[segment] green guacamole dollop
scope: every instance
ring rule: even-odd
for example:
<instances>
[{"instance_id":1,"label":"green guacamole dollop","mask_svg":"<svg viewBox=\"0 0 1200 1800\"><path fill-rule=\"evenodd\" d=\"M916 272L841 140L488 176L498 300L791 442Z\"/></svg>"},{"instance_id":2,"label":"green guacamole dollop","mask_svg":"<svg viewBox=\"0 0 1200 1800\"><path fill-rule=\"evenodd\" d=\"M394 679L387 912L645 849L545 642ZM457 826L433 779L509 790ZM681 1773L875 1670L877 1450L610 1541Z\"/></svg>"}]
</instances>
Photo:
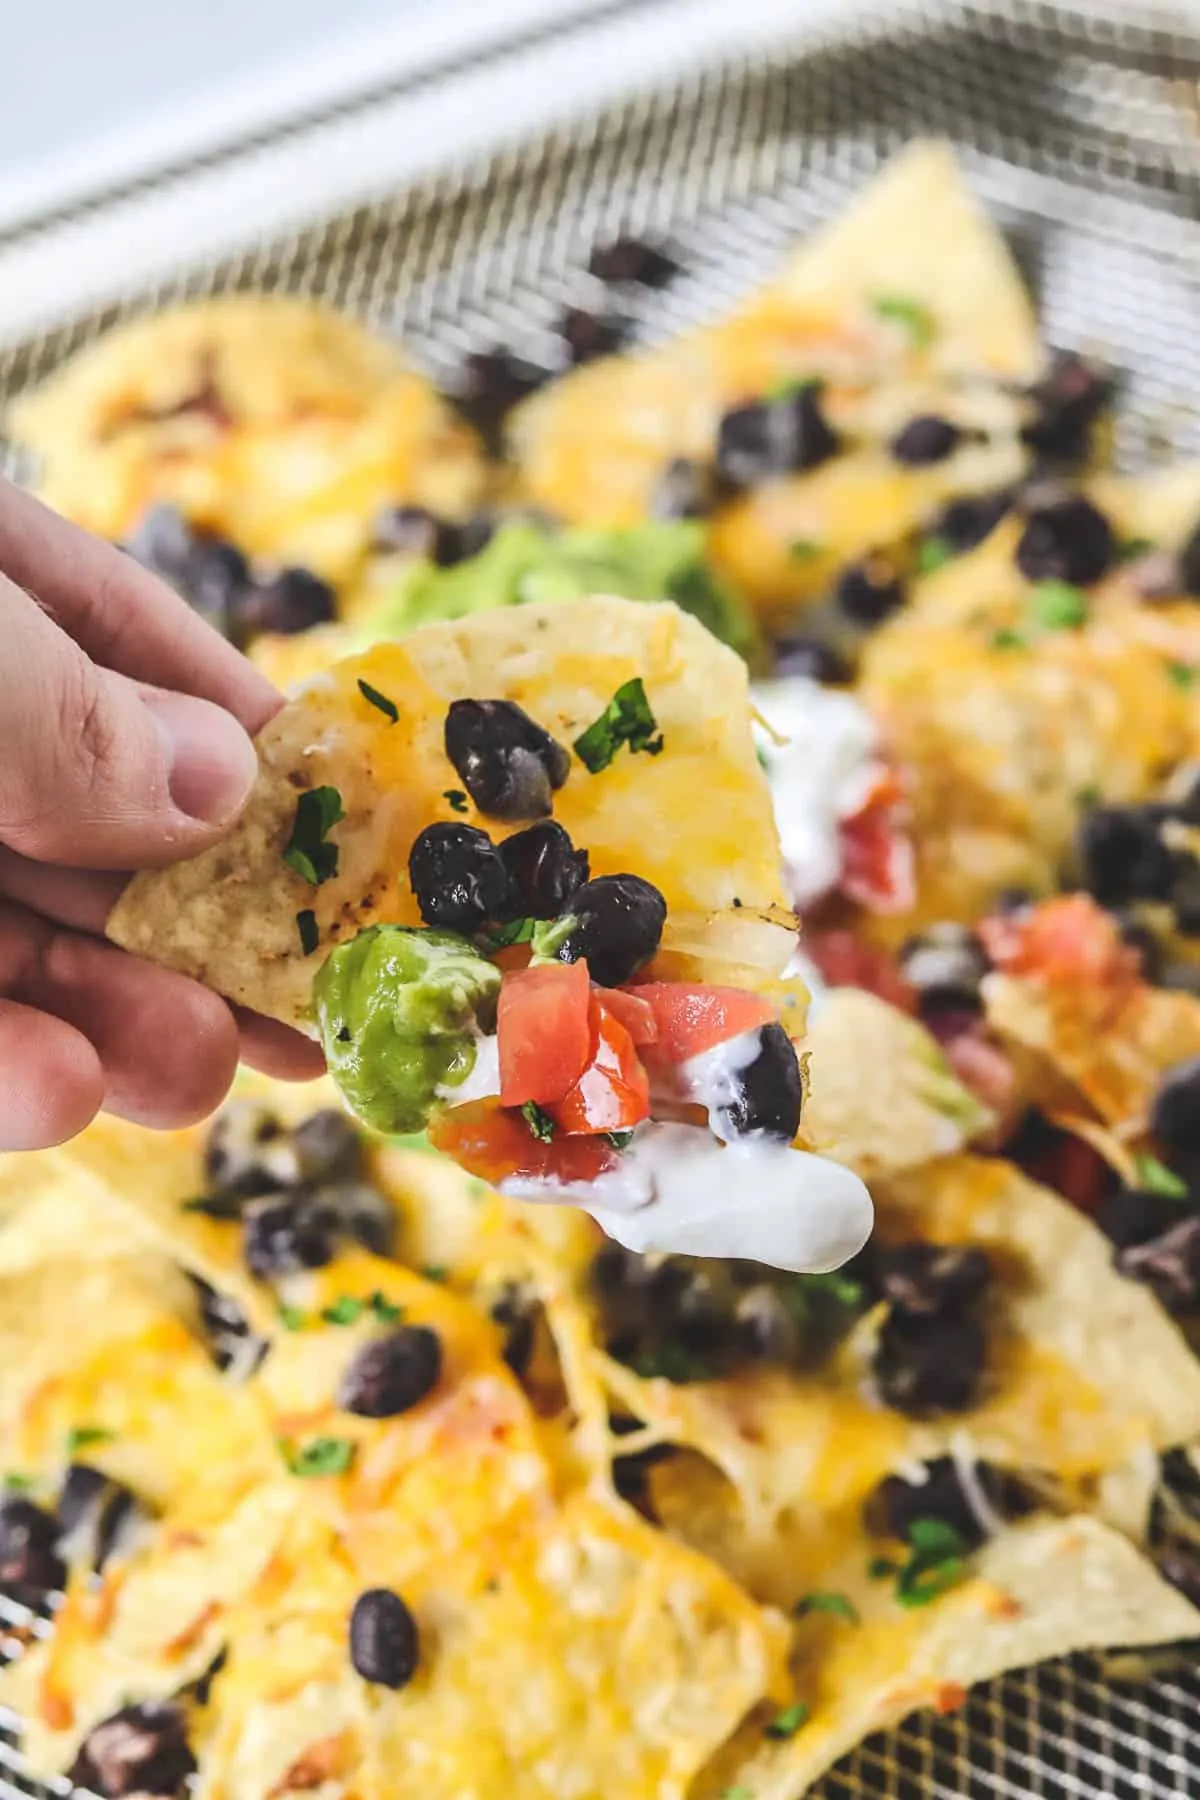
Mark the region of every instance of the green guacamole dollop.
<instances>
[{"instance_id":1,"label":"green guacamole dollop","mask_svg":"<svg viewBox=\"0 0 1200 1800\"><path fill-rule=\"evenodd\" d=\"M384 1133L411 1133L424 1128L441 1084L457 1085L467 1078L475 1062L477 1030L492 1028L502 973L466 939L451 931L383 924L370 927L334 950L314 980L314 1009L329 1070L352 1112L369 1127Z\"/></svg>"},{"instance_id":2,"label":"green guacamole dollop","mask_svg":"<svg viewBox=\"0 0 1200 1800\"><path fill-rule=\"evenodd\" d=\"M750 611L738 593L717 578L705 561L704 526L698 521L652 521L627 529L566 529L558 531L519 517L501 526L477 555L446 569L424 560L409 566L366 624L366 636L370 641L402 635L420 625L511 605L576 599L600 592L639 601L673 600L752 663L758 660L762 645Z\"/></svg>"}]
</instances>

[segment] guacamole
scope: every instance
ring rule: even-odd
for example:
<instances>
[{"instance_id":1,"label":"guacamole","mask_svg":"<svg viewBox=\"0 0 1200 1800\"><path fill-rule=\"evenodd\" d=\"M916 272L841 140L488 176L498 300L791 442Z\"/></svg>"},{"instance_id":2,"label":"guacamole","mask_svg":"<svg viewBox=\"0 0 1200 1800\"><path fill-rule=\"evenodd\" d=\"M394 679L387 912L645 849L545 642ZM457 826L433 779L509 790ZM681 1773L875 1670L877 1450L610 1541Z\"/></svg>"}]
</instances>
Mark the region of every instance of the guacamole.
<instances>
[{"instance_id":1,"label":"guacamole","mask_svg":"<svg viewBox=\"0 0 1200 1800\"><path fill-rule=\"evenodd\" d=\"M713 574L705 561L703 524L693 521L653 521L624 530L569 529L560 531L518 516L501 526L477 555L447 569L424 560L414 563L400 578L394 591L381 601L367 628L371 639L400 636L420 625L521 603L576 599L600 592L634 600L673 600L749 661L757 660L761 644L751 615L740 597Z\"/></svg>"},{"instance_id":2,"label":"guacamole","mask_svg":"<svg viewBox=\"0 0 1200 1800\"><path fill-rule=\"evenodd\" d=\"M353 1113L368 1126L385 1133L409 1133L423 1129L442 1084L453 1087L466 1079L474 1065L479 1030L492 1028L502 973L464 938L450 931L383 924L370 927L334 950L314 981L314 1009L330 1073Z\"/></svg>"}]
</instances>

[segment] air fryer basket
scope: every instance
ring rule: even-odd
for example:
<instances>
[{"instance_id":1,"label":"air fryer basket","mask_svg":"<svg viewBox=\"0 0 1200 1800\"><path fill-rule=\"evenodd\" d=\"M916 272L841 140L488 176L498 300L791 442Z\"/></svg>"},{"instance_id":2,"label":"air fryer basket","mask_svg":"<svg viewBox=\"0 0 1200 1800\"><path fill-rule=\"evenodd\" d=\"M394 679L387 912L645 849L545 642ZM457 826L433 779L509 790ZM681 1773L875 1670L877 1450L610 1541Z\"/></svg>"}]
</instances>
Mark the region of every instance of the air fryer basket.
<instances>
[{"instance_id":1,"label":"air fryer basket","mask_svg":"<svg viewBox=\"0 0 1200 1800\"><path fill-rule=\"evenodd\" d=\"M1200 453L1200 21L1147 6L1100 4L1077 10L1018 0L984 8L898 0L887 18L854 13L854 24L795 55L786 45L742 55L525 144L331 217L229 260L184 270L177 279L0 352L0 395L17 393L117 320L173 299L233 289L281 289L328 301L399 337L435 378L448 377L466 351L500 341L543 361L553 350L550 321L566 300L588 300L587 255L594 244L626 229L672 240L688 272L668 290L641 301L636 333L648 342L715 314L769 272L796 237L839 211L902 142L921 134L952 138L976 191L1008 233L1037 294L1049 342L1102 352L1124 373L1118 454L1129 467ZM973 1692L959 1712L874 1736L818 1785L824 1800L1165 1800L1200 1795L1200 1679L1186 1671L1118 1685L1083 1655L993 1681ZM70 1793L65 1780L46 1786L25 1773L15 1739L0 1734L0 1797ZM0 1655L39 1624L12 1603L0 1600Z\"/></svg>"}]
</instances>

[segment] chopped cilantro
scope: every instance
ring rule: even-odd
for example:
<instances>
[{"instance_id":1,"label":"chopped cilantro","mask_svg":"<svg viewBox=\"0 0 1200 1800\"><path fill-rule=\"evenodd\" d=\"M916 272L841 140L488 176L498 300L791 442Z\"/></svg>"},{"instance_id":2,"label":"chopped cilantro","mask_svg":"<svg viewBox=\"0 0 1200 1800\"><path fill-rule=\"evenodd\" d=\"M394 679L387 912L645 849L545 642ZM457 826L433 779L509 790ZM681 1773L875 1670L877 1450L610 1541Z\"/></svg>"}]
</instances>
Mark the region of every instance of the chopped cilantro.
<instances>
[{"instance_id":1,"label":"chopped cilantro","mask_svg":"<svg viewBox=\"0 0 1200 1800\"><path fill-rule=\"evenodd\" d=\"M72 1458L82 1449L112 1440L114 1433L107 1428L91 1425L81 1425L69 1430L66 1437L65 1450L68 1460Z\"/></svg>"},{"instance_id":2,"label":"chopped cilantro","mask_svg":"<svg viewBox=\"0 0 1200 1800\"><path fill-rule=\"evenodd\" d=\"M313 886L319 885L336 874L338 866L338 846L326 841L329 830L345 817L339 790L332 786L320 786L300 795L291 836L283 854L284 861Z\"/></svg>"},{"instance_id":3,"label":"chopped cilantro","mask_svg":"<svg viewBox=\"0 0 1200 1800\"><path fill-rule=\"evenodd\" d=\"M877 316L903 326L915 348L926 348L934 336L935 322L929 309L919 301L902 295L881 294L874 297L872 304Z\"/></svg>"},{"instance_id":4,"label":"chopped cilantro","mask_svg":"<svg viewBox=\"0 0 1200 1800\"><path fill-rule=\"evenodd\" d=\"M720 1800L757 1800L753 1790L744 1784L736 1784L722 1790Z\"/></svg>"},{"instance_id":5,"label":"chopped cilantro","mask_svg":"<svg viewBox=\"0 0 1200 1800\"><path fill-rule=\"evenodd\" d=\"M828 1296L840 1305L848 1307L860 1307L864 1298L864 1288L861 1282L842 1271L806 1275L799 1278L805 1293Z\"/></svg>"},{"instance_id":6,"label":"chopped cilantro","mask_svg":"<svg viewBox=\"0 0 1200 1800\"><path fill-rule=\"evenodd\" d=\"M391 724L399 721L399 710L394 702L363 679L358 678L357 685L362 696L374 707L386 716Z\"/></svg>"},{"instance_id":7,"label":"chopped cilantro","mask_svg":"<svg viewBox=\"0 0 1200 1800\"><path fill-rule=\"evenodd\" d=\"M486 933L486 944L489 949L501 949L512 945L531 942L539 921L531 917L523 917L489 929Z\"/></svg>"},{"instance_id":8,"label":"chopped cilantro","mask_svg":"<svg viewBox=\"0 0 1200 1800\"><path fill-rule=\"evenodd\" d=\"M445 1282L449 1274L449 1267L444 1264L430 1264L422 1266L421 1273L426 1280L437 1283Z\"/></svg>"},{"instance_id":9,"label":"chopped cilantro","mask_svg":"<svg viewBox=\"0 0 1200 1800\"><path fill-rule=\"evenodd\" d=\"M796 1617L803 1617L815 1613L829 1614L855 1624L859 1622L859 1614L852 1601L844 1594L836 1591L816 1590L803 1596L795 1605L793 1610Z\"/></svg>"},{"instance_id":10,"label":"chopped cilantro","mask_svg":"<svg viewBox=\"0 0 1200 1800\"><path fill-rule=\"evenodd\" d=\"M663 749L663 740L640 677L635 677L618 688L605 710L574 742L574 750L591 774L599 773L610 765L622 744L627 745L631 753L642 752L656 756Z\"/></svg>"},{"instance_id":11,"label":"chopped cilantro","mask_svg":"<svg viewBox=\"0 0 1200 1800\"><path fill-rule=\"evenodd\" d=\"M303 953L307 956L313 953L318 946L320 935L314 910L306 909L296 913L296 924Z\"/></svg>"},{"instance_id":12,"label":"chopped cilantro","mask_svg":"<svg viewBox=\"0 0 1200 1800\"><path fill-rule=\"evenodd\" d=\"M303 1309L285 1302L279 1302L277 1309L277 1315L284 1329L290 1332L295 1332L303 1329L307 1322L307 1315Z\"/></svg>"},{"instance_id":13,"label":"chopped cilantro","mask_svg":"<svg viewBox=\"0 0 1200 1800\"><path fill-rule=\"evenodd\" d=\"M662 1378L680 1384L709 1379L710 1371L709 1366L678 1343L665 1343L656 1349L644 1351L631 1360L630 1365L638 1375L646 1379Z\"/></svg>"},{"instance_id":14,"label":"chopped cilantro","mask_svg":"<svg viewBox=\"0 0 1200 1800\"><path fill-rule=\"evenodd\" d=\"M1134 1159L1138 1182L1142 1190L1175 1199L1187 1199L1189 1192L1187 1184L1179 1176L1156 1157L1148 1153L1138 1153Z\"/></svg>"},{"instance_id":15,"label":"chopped cilantro","mask_svg":"<svg viewBox=\"0 0 1200 1800\"><path fill-rule=\"evenodd\" d=\"M1061 580L1046 580L1036 585L1030 598L1030 614L1035 623L1043 629L1049 631L1080 628L1088 619L1088 603L1086 595L1076 586Z\"/></svg>"},{"instance_id":16,"label":"chopped cilantro","mask_svg":"<svg viewBox=\"0 0 1200 1800\"><path fill-rule=\"evenodd\" d=\"M897 1572L896 1600L907 1609L924 1607L958 1584L964 1577L966 1545L960 1534L945 1521L930 1517L914 1519L908 1529L908 1540L911 1547L908 1560Z\"/></svg>"},{"instance_id":17,"label":"chopped cilantro","mask_svg":"<svg viewBox=\"0 0 1200 1800\"><path fill-rule=\"evenodd\" d=\"M776 1740L790 1739L807 1721L811 1709L806 1703L798 1701L780 1711L765 1727L764 1735L768 1738Z\"/></svg>"},{"instance_id":18,"label":"chopped cilantro","mask_svg":"<svg viewBox=\"0 0 1200 1800\"><path fill-rule=\"evenodd\" d=\"M774 404L785 402L808 390L820 388L822 384L819 378L814 376L783 377L771 386L764 395L767 402Z\"/></svg>"},{"instance_id":19,"label":"chopped cilantro","mask_svg":"<svg viewBox=\"0 0 1200 1800\"><path fill-rule=\"evenodd\" d=\"M952 559L953 553L945 539L934 536L922 540L917 551L917 569L920 574L932 574Z\"/></svg>"},{"instance_id":20,"label":"chopped cilantro","mask_svg":"<svg viewBox=\"0 0 1200 1800\"><path fill-rule=\"evenodd\" d=\"M242 1218L245 1204L245 1196L235 1193L217 1191L211 1194L192 1197L180 1203L180 1210L186 1213L198 1214L222 1222L235 1221Z\"/></svg>"},{"instance_id":21,"label":"chopped cilantro","mask_svg":"<svg viewBox=\"0 0 1200 1800\"><path fill-rule=\"evenodd\" d=\"M452 788L443 792L443 797L448 803L452 811L456 813L467 813L469 804L467 794L462 790Z\"/></svg>"},{"instance_id":22,"label":"chopped cilantro","mask_svg":"<svg viewBox=\"0 0 1200 1800\"><path fill-rule=\"evenodd\" d=\"M806 539L794 539L789 546L789 556L796 561L809 561L823 554L825 546L818 541Z\"/></svg>"},{"instance_id":23,"label":"chopped cilantro","mask_svg":"<svg viewBox=\"0 0 1200 1800\"><path fill-rule=\"evenodd\" d=\"M888 1579L899 1573L901 1565L890 1558L884 1557L875 1557L868 1563L867 1572L869 1579L874 1580Z\"/></svg>"},{"instance_id":24,"label":"chopped cilantro","mask_svg":"<svg viewBox=\"0 0 1200 1800\"><path fill-rule=\"evenodd\" d=\"M543 1143L551 1142L555 1134L555 1122L536 1102L528 1101L520 1108L531 1136Z\"/></svg>"},{"instance_id":25,"label":"chopped cilantro","mask_svg":"<svg viewBox=\"0 0 1200 1800\"><path fill-rule=\"evenodd\" d=\"M1200 673L1195 666L1177 661L1172 661L1167 666L1167 673L1170 680L1178 687L1186 691L1194 685L1200 677Z\"/></svg>"},{"instance_id":26,"label":"chopped cilantro","mask_svg":"<svg viewBox=\"0 0 1200 1800\"><path fill-rule=\"evenodd\" d=\"M347 1472L354 1461L355 1445L349 1440L330 1437L319 1437L299 1445L288 1439L279 1439L279 1446L282 1457L290 1472L299 1477L313 1477L339 1475Z\"/></svg>"},{"instance_id":27,"label":"chopped cilantro","mask_svg":"<svg viewBox=\"0 0 1200 1800\"><path fill-rule=\"evenodd\" d=\"M7 1491L11 1493L27 1493L35 1486L33 1478L17 1472L10 1472L4 1475L1 1485Z\"/></svg>"},{"instance_id":28,"label":"chopped cilantro","mask_svg":"<svg viewBox=\"0 0 1200 1800\"><path fill-rule=\"evenodd\" d=\"M321 1310L321 1319L328 1324L339 1326L352 1324L359 1320L367 1308L368 1302L358 1297L347 1295L343 1295Z\"/></svg>"},{"instance_id":29,"label":"chopped cilantro","mask_svg":"<svg viewBox=\"0 0 1200 1800\"><path fill-rule=\"evenodd\" d=\"M1075 802L1080 808L1087 809L1096 807L1100 802L1102 796L1099 787L1094 784L1088 784L1078 790L1074 796Z\"/></svg>"},{"instance_id":30,"label":"chopped cilantro","mask_svg":"<svg viewBox=\"0 0 1200 1800\"><path fill-rule=\"evenodd\" d=\"M1028 647L1028 638L1018 630L1008 627L1001 627L993 632L990 641L992 649L1003 650L1021 649Z\"/></svg>"},{"instance_id":31,"label":"chopped cilantro","mask_svg":"<svg viewBox=\"0 0 1200 1800\"><path fill-rule=\"evenodd\" d=\"M398 1322L403 1316L403 1307L391 1301L377 1289L370 1298L369 1304L373 1313L379 1322L389 1324Z\"/></svg>"},{"instance_id":32,"label":"chopped cilantro","mask_svg":"<svg viewBox=\"0 0 1200 1800\"><path fill-rule=\"evenodd\" d=\"M612 1147L619 1152L624 1151L628 1146L634 1135L632 1128L607 1132L603 1134Z\"/></svg>"},{"instance_id":33,"label":"chopped cilantro","mask_svg":"<svg viewBox=\"0 0 1200 1800\"><path fill-rule=\"evenodd\" d=\"M1124 563L1134 560L1153 551L1154 547L1152 540L1143 536L1136 536L1124 541L1117 548L1117 558L1119 562Z\"/></svg>"}]
</instances>

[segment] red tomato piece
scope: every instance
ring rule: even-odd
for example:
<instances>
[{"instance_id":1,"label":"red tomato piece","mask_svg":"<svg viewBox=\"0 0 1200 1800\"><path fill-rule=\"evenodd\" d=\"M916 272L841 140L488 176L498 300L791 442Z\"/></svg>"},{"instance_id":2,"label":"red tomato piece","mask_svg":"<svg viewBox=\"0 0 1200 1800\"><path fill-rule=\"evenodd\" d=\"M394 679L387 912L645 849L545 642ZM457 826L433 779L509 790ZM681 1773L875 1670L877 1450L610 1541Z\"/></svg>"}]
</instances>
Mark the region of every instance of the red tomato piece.
<instances>
[{"instance_id":1,"label":"red tomato piece","mask_svg":"<svg viewBox=\"0 0 1200 1800\"><path fill-rule=\"evenodd\" d=\"M619 1021L629 1033L635 1045L639 1047L656 1042L658 1035L658 1025L653 1007L635 991L623 989L601 988L597 991L606 1010Z\"/></svg>"},{"instance_id":2,"label":"red tomato piece","mask_svg":"<svg viewBox=\"0 0 1200 1800\"><path fill-rule=\"evenodd\" d=\"M590 1013L591 991L586 962L541 964L506 973L500 990L497 1020L501 1104L518 1107L531 1100L543 1106L564 1099L580 1077L592 1056L593 1028Z\"/></svg>"},{"instance_id":3,"label":"red tomato piece","mask_svg":"<svg viewBox=\"0 0 1200 1800\"><path fill-rule=\"evenodd\" d=\"M1077 983L1095 989L1115 991L1136 987L1141 966L1137 953L1124 944L1116 922L1089 895L1074 893L1044 901L1013 914L996 916L982 921L977 929L992 962L1006 973L1054 982Z\"/></svg>"},{"instance_id":4,"label":"red tomato piece","mask_svg":"<svg viewBox=\"0 0 1200 1800\"><path fill-rule=\"evenodd\" d=\"M657 1036L650 1054L652 1061L674 1065L776 1019L776 1007L764 998L742 989L677 982L653 982L628 990L651 1006L657 1023Z\"/></svg>"},{"instance_id":5,"label":"red tomato piece","mask_svg":"<svg viewBox=\"0 0 1200 1800\"><path fill-rule=\"evenodd\" d=\"M567 1133L592 1134L628 1129L649 1116L649 1080L629 1032L596 993L591 998L593 1053L588 1066L561 1102L548 1108L557 1125Z\"/></svg>"},{"instance_id":6,"label":"red tomato piece","mask_svg":"<svg viewBox=\"0 0 1200 1800\"><path fill-rule=\"evenodd\" d=\"M843 894L869 910L884 913L907 910L915 901L915 862L911 843L899 824L897 814L901 796L894 778L889 775L854 816L841 821L839 828L842 868L838 886Z\"/></svg>"},{"instance_id":7,"label":"red tomato piece","mask_svg":"<svg viewBox=\"0 0 1200 1800\"><path fill-rule=\"evenodd\" d=\"M511 1175L564 1183L589 1182L618 1164L618 1154L604 1137L555 1135L548 1142L534 1136L520 1111L506 1109L492 1099L465 1104L434 1115L428 1127L429 1141L471 1174L494 1185Z\"/></svg>"}]
</instances>

